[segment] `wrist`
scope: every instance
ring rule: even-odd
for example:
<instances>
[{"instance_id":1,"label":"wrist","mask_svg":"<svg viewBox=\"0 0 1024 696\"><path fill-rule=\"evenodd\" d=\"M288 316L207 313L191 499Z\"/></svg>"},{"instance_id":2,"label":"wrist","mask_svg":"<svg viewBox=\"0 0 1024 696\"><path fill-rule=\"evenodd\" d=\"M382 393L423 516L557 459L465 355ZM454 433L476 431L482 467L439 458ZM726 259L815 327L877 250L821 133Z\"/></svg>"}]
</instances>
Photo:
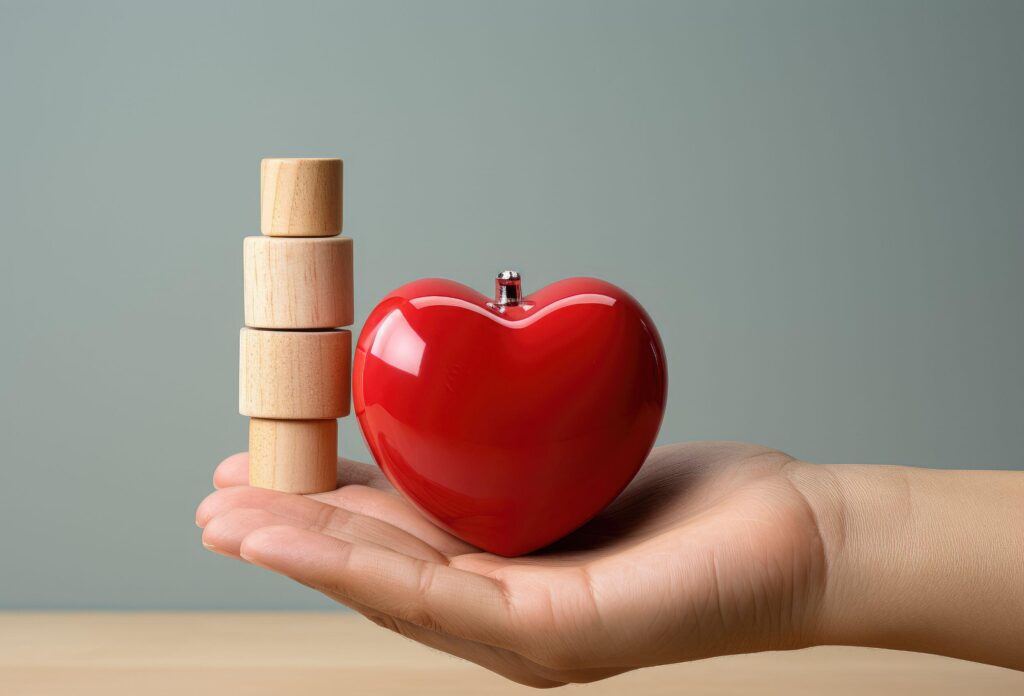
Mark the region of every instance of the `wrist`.
<instances>
[{"instance_id":1,"label":"wrist","mask_svg":"<svg viewBox=\"0 0 1024 696\"><path fill-rule=\"evenodd\" d=\"M826 579L812 634L817 644L844 644L929 652L1024 669L1024 500L1024 474L1012 472L934 470L872 465L807 465L796 468L792 477L814 511L826 556Z\"/></svg>"}]
</instances>

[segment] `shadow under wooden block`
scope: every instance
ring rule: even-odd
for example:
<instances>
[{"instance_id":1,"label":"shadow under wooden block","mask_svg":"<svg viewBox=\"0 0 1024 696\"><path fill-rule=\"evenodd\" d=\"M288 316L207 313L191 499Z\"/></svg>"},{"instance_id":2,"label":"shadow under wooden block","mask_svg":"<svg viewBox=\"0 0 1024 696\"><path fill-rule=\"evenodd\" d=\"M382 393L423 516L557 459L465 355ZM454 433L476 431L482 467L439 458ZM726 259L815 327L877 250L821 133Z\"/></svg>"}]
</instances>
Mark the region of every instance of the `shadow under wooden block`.
<instances>
[{"instance_id":1,"label":"shadow under wooden block","mask_svg":"<svg viewBox=\"0 0 1024 696\"><path fill-rule=\"evenodd\" d=\"M240 334L239 408L241 413L250 417L273 419L332 419L348 415L350 407L351 334L348 330L326 331L280 331L243 328Z\"/></svg>"}]
</instances>

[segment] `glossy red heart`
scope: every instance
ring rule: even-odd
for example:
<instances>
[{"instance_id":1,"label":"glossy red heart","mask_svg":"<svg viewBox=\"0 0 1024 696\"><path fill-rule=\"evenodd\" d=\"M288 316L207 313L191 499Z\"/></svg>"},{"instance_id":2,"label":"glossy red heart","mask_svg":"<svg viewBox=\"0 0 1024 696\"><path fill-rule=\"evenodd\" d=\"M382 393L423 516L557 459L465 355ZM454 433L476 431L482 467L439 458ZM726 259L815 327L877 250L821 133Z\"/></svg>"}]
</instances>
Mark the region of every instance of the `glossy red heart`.
<instances>
[{"instance_id":1,"label":"glossy red heart","mask_svg":"<svg viewBox=\"0 0 1024 696\"><path fill-rule=\"evenodd\" d=\"M441 279L425 279L406 284L385 297L369 316L359 338L354 359L353 388L355 410L372 454L393 485L437 524L472 545L509 557L541 548L581 526L614 499L636 474L654 443L662 419L667 393L666 361L654 322L634 298L614 285L589 277L558 281L512 305L502 306L463 284Z\"/></svg>"}]
</instances>

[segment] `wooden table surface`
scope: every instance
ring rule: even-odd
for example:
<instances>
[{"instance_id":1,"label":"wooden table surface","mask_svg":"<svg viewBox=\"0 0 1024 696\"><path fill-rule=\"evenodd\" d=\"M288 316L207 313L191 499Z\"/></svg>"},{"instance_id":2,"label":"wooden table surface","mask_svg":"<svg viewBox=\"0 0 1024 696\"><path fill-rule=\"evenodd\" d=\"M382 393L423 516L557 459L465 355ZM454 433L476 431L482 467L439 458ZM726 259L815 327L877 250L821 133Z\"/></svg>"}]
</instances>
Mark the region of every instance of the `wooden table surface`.
<instances>
[{"instance_id":1,"label":"wooden table surface","mask_svg":"<svg viewBox=\"0 0 1024 696\"><path fill-rule=\"evenodd\" d=\"M4 696L34 696L38 694L131 695L279 694L286 696L372 694L522 694L538 692L510 683L476 666L436 652L378 628L354 614L339 613L23 613L0 613L0 693ZM568 687L586 694L712 694L821 694L843 696L850 694L967 694L971 696L1024 694L1024 673L927 655L851 648L818 648L794 652L736 656L637 671L590 685Z\"/></svg>"}]
</instances>

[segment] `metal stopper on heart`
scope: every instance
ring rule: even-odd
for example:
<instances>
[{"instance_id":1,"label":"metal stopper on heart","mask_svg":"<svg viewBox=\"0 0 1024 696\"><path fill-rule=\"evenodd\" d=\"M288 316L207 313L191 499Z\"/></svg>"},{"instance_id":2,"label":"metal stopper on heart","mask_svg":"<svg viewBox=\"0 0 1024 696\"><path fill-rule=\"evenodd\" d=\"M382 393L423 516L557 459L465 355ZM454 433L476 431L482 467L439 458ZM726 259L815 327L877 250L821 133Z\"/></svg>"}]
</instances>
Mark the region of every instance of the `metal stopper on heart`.
<instances>
[{"instance_id":1,"label":"metal stopper on heart","mask_svg":"<svg viewBox=\"0 0 1024 696\"><path fill-rule=\"evenodd\" d=\"M498 274L495 283L495 304L500 307L513 306L519 305L522 299L521 275L516 271L512 270L505 270Z\"/></svg>"}]
</instances>

